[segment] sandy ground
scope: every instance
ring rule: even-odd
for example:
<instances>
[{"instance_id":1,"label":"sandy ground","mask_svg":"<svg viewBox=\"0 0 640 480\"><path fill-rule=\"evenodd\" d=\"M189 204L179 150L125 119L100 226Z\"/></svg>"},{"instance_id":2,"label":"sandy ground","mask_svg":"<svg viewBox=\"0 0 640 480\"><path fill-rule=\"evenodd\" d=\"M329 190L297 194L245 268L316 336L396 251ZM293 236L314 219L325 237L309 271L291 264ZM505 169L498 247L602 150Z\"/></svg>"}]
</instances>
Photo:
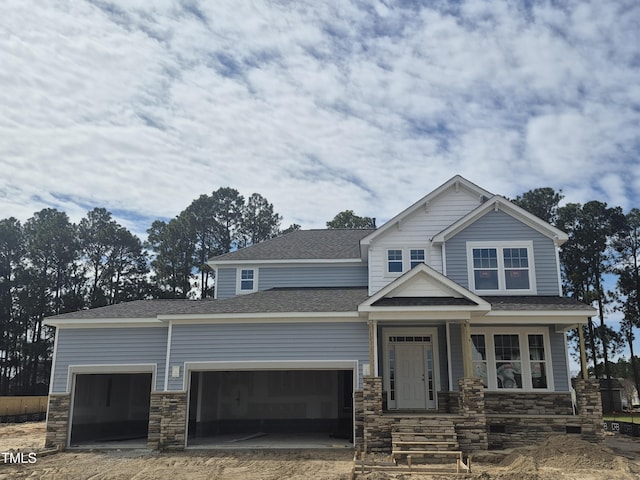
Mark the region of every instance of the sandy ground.
<instances>
[{"instance_id":1,"label":"sandy ground","mask_svg":"<svg viewBox=\"0 0 640 480\"><path fill-rule=\"evenodd\" d=\"M353 454L352 450L314 450L206 451L178 453L152 453L140 450L119 450L88 452L72 451L39 457L34 464L11 465L4 462L2 452L19 450L25 453L36 452L42 449L44 442L44 422L12 425L0 424L0 480L19 479L100 479L172 480L184 479L263 480L289 479L304 480L347 480L350 476ZM538 446L478 456L473 462L473 474L461 476L428 475L376 472L358 475L358 479L372 480L395 479L408 480L458 478L489 480L549 480L556 479L579 480L640 480L640 440L622 436L611 436L606 438L604 445L593 445L572 437L557 436Z\"/></svg>"}]
</instances>

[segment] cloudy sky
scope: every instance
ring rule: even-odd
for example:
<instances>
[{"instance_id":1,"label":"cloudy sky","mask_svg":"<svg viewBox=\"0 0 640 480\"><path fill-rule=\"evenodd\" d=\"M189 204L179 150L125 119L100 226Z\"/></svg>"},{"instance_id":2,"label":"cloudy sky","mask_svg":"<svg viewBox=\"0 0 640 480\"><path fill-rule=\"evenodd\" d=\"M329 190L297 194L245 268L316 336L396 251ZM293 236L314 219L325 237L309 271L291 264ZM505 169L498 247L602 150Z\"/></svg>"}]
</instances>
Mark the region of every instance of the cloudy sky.
<instances>
[{"instance_id":1,"label":"cloudy sky","mask_svg":"<svg viewBox=\"0 0 640 480\"><path fill-rule=\"evenodd\" d=\"M44 1L4 0L0 20L0 218L15 216L23 221L45 206L65 210L75 222L96 205L111 210L120 222L142 235L154 219L173 217L199 195L229 185L246 196L259 191L284 216L283 226L296 222L306 228L321 227L339 211L349 208L361 215L377 217L379 225L457 173L493 192L511 197L542 185L562 189L568 201L600 200L627 208L640 205L640 9L638 1L524 1L264 0L151 0L50 0Z\"/></svg>"}]
</instances>

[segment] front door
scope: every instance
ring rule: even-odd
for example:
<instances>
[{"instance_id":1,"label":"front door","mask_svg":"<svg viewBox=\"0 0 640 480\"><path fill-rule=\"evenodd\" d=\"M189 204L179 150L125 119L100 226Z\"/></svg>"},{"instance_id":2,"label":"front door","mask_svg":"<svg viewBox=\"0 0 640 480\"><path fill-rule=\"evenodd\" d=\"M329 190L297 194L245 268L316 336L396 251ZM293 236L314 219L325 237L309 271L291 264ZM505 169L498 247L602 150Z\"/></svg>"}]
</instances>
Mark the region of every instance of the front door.
<instances>
[{"instance_id":1,"label":"front door","mask_svg":"<svg viewBox=\"0 0 640 480\"><path fill-rule=\"evenodd\" d=\"M397 369L397 407L404 409L423 409L426 405L426 398L424 358L424 350L423 345L396 345Z\"/></svg>"},{"instance_id":2,"label":"front door","mask_svg":"<svg viewBox=\"0 0 640 480\"><path fill-rule=\"evenodd\" d=\"M436 409L435 390L435 374L433 345L431 341L432 336L418 335L389 335L387 339L388 365L387 373L389 379L387 385L389 407L397 409Z\"/></svg>"}]
</instances>

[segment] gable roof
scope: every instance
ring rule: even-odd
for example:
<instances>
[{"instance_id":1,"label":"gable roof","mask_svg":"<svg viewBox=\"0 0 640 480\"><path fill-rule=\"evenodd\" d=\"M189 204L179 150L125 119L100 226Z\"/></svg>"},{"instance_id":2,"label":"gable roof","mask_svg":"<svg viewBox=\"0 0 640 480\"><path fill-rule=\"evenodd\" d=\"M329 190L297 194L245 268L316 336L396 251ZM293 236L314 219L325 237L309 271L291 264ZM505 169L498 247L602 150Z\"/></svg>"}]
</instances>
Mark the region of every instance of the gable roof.
<instances>
[{"instance_id":1,"label":"gable roof","mask_svg":"<svg viewBox=\"0 0 640 480\"><path fill-rule=\"evenodd\" d=\"M283 260L287 261L330 260L354 261L361 259L360 246L360 240L375 230L371 229L313 229L294 231L254 245L231 252L209 259L208 263L213 266L223 264L228 264L255 261L274 261Z\"/></svg>"},{"instance_id":2,"label":"gable roof","mask_svg":"<svg viewBox=\"0 0 640 480\"><path fill-rule=\"evenodd\" d=\"M446 191L451 188L465 188L477 195L479 199L483 196L487 198L493 197L495 195L467 180L460 175L456 175L440 186L391 219L379 228L372 232L361 241L361 245L367 245L373 240L387 230L414 212L418 209L423 207Z\"/></svg>"},{"instance_id":3,"label":"gable roof","mask_svg":"<svg viewBox=\"0 0 640 480\"><path fill-rule=\"evenodd\" d=\"M441 244L461 231L488 213L493 210L499 210L524 223L542 234L555 240L558 246L564 244L568 239L568 235L562 231L516 205L499 195L495 195L478 207L433 237L431 241L435 244Z\"/></svg>"},{"instance_id":4,"label":"gable roof","mask_svg":"<svg viewBox=\"0 0 640 480\"><path fill-rule=\"evenodd\" d=\"M433 307L437 309L444 307L456 307L463 311L476 310L485 312L491 309L490 303L437 271L433 268L423 263L415 267L390 283L370 297L358 307L358 311L373 311L380 307Z\"/></svg>"}]
</instances>

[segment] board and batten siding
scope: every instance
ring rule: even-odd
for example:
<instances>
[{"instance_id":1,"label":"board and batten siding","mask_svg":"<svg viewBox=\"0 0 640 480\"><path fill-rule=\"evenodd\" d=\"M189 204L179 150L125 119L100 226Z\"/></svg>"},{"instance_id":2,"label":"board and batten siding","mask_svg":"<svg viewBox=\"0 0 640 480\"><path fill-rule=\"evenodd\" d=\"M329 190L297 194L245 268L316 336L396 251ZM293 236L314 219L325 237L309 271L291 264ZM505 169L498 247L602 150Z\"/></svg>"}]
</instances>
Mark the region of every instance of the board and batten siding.
<instances>
[{"instance_id":1,"label":"board and batten siding","mask_svg":"<svg viewBox=\"0 0 640 480\"><path fill-rule=\"evenodd\" d=\"M258 290L264 290L279 287L366 287L368 279L368 270L365 264L358 266L312 266L278 267L260 267L258 278Z\"/></svg>"},{"instance_id":2,"label":"board and batten siding","mask_svg":"<svg viewBox=\"0 0 640 480\"><path fill-rule=\"evenodd\" d=\"M480 199L478 195L462 187L457 192L452 188L444 192L430 202L428 206L417 209L401 221L400 226L392 226L386 231L374 239L369 250L369 294L371 295L383 288L397 277L387 274L387 249L400 248L406 249L404 255L408 255L408 248L422 248L426 250L427 262L431 267L442 273L442 251L440 247L431 245L431 238L479 206ZM408 266L407 259L403 258Z\"/></svg>"},{"instance_id":3,"label":"board and batten siding","mask_svg":"<svg viewBox=\"0 0 640 480\"><path fill-rule=\"evenodd\" d=\"M368 328L366 322L318 322L301 324L287 323L253 324L227 324L217 325L207 324L173 325L170 358L170 369L174 366L180 366L181 377L169 377L169 390L184 390L184 362L235 362L250 361L254 362L287 361L358 361L359 366L358 385L362 385L362 363L369 363Z\"/></svg>"},{"instance_id":4,"label":"board and batten siding","mask_svg":"<svg viewBox=\"0 0 640 480\"><path fill-rule=\"evenodd\" d=\"M76 366L116 364L157 364L155 390L164 390L164 374L165 370L168 328L162 327L123 327L119 328L57 328L56 333L56 357L52 389L51 393L63 393L67 391L69 366Z\"/></svg>"},{"instance_id":5,"label":"board and batten siding","mask_svg":"<svg viewBox=\"0 0 640 480\"><path fill-rule=\"evenodd\" d=\"M549 295L556 296L560 294L558 279L558 268L556 258L556 249L553 240L518 220L501 211L491 211L450 239L446 241L446 258L447 276L465 288L469 288L467 252L467 242L490 241L500 242L517 241L532 241L537 292L538 295Z\"/></svg>"},{"instance_id":6,"label":"board and batten siding","mask_svg":"<svg viewBox=\"0 0 640 480\"><path fill-rule=\"evenodd\" d=\"M571 391L569 387L567 357L565 351L565 333L556 333L553 327L549 327L549 340L551 352L546 352L551 361L551 365L555 392L566 392ZM449 326L449 331L451 358L452 365L451 366L453 383L452 390L458 390L457 379L463 377L461 325L452 323ZM481 333L483 327L477 327L478 333Z\"/></svg>"}]
</instances>

